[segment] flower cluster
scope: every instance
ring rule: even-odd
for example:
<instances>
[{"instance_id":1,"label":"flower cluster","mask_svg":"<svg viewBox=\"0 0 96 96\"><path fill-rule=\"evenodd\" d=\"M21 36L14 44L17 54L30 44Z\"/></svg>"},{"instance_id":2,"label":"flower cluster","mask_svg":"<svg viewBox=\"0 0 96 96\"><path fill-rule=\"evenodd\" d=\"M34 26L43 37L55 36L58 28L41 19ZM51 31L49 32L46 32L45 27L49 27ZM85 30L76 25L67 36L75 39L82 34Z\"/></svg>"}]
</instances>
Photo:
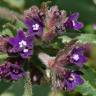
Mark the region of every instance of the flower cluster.
<instances>
[{"instance_id":1,"label":"flower cluster","mask_svg":"<svg viewBox=\"0 0 96 96\"><path fill-rule=\"evenodd\" d=\"M17 33L16 37L13 37L9 39L9 43L12 47L12 50L11 48L10 52L15 53L19 53L22 58L27 58L31 57L33 52L33 48L34 44L33 45L34 39L38 38L37 37L41 38L41 42L43 39L43 41L47 41L47 40L49 41L53 39L59 34L59 35L64 33L64 32L67 28L71 28L77 30L81 29L83 26L83 24L82 23L77 21L78 17L79 17L79 13L74 13L68 17L66 17L66 12L63 10L60 11L57 6L52 6L48 11L48 8L45 8L45 11L43 7L40 8L40 9L36 6L32 6L30 9L25 11L24 18L24 24L26 25L27 31L28 32L24 32L23 29L19 29L17 32Z\"/></svg>"},{"instance_id":2,"label":"flower cluster","mask_svg":"<svg viewBox=\"0 0 96 96\"><path fill-rule=\"evenodd\" d=\"M58 8L58 6L52 6L49 10L47 7L43 6L40 9L36 6L32 6L29 10L25 11L24 20L25 25L27 26L28 30L30 33L32 35L42 37L40 38L44 41L50 41L54 39L57 35L61 35L65 33L63 32L65 32L67 28L68 29L81 30L79 29L83 28L83 23L77 21L78 17L79 19L79 14L78 12L74 13L67 17L66 14L67 13L63 10L60 11Z\"/></svg>"},{"instance_id":3,"label":"flower cluster","mask_svg":"<svg viewBox=\"0 0 96 96\"><path fill-rule=\"evenodd\" d=\"M56 89L57 88L64 89L68 91L72 91L79 85L83 84L84 82L84 80L82 76L81 77L82 73L81 70L84 64L86 64L87 60L88 60L88 56L85 54L86 52L85 44L81 45L83 44L73 44L68 47L65 47L63 50L59 51L56 57L51 57L48 55L44 53L40 53L39 56L40 60L47 66L50 68L54 75L54 71L56 75L56 77L57 77L55 81L52 82L53 88L54 90L54 84ZM42 58L47 58L46 61ZM74 67L74 66L78 68L76 70ZM88 54L88 49L87 52ZM74 68L71 68L72 67Z\"/></svg>"},{"instance_id":4,"label":"flower cluster","mask_svg":"<svg viewBox=\"0 0 96 96\"><path fill-rule=\"evenodd\" d=\"M41 77L42 76L40 72L39 71L44 70L45 72L45 68L44 67L40 68L38 68L42 66L36 67L39 66L32 63L37 60L34 59L34 56L36 57L41 50L42 49L43 44L49 44L48 46L50 47L51 43L50 45L49 43L53 40L53 41L56 45L57 43L58 42L54 41L57 36L64 35L64 32L68 29L79 30L83 27L83 23L79 22L78 23L79 14L78 12L74 13L73 13L69 16L67 16L65 10L59 10L57 6L53 6L49 9L44 5L42 5L39 9L37 6L33 6L28 10L26 10L24 14L23 23L25 26L25 28L17 29L17 31L16 36L10 37L11 36L4 38L6 37L0 37L0 52L4 52L8 54L8 56L5 63L0 65L0 79L4 79L11 80L15 81L20 79L25 76L25 71L23 70L25 65L23 66L21 66L21 62L19 61L23 60L22 64L27 62L27 64L32 64L34 65L30 65L34 69L27 69L27 71L32 71L30 76L32 76L31 79L32 83L33 81L37 83ZM52 84L53 86L58 87L62 89L66 89L67 91L71 91L73 90L79 85L85 82L84 81L84 80L79 72L80 70L86 62L87 62L88 58L85 51L86 51L85 45L81 44L75 42L75 43L70 44L71 42L68 43L69 46L66 46L67 42L65 45L64 49L59 51L56 56L57 57L51 57L48 55L44 54L39 54L39 57L47 67L49 67L54 74L55 71L56 79ZM11 60L10 59L14 61L14 58L16 62L15 63L7 60ZM74 66L79 69L77 71L74 67ZM60 49L59 48L59 44L58 47L56 50ZM40 51L38 51L35 49L40 49ZM74 68L72 70L70 67L70 66ZM38 72L34 72L34 71L38 71ZM53 79L54 81L54 77L53 75ZM51 49L47 50L49 51ZM33 58L30 57L32 57L33 55ZM35 53L36 51L36 55Z\"/></svg>"},{"instance_id":5,"label":"flower cluster","mask_svg":"<svg viewBox=\"0 0 96 96\"><path fill-rule=\"evenodd\" d=\"M67 59L67 63L66 61L65 64L67 66L63 67L66 69L64 69L65 73L60 75L60 78L63 74L64 77L61 78L63 78L63 82L61 79L62 82L60 82L64 84L63 88L69 91L73 91L77 86L83 84L84 82L84 80L81 75L82 72L80 71L84 64L86 64L88 58L85 53L85 51L86 51L84 47L83 48L84 45L81 46L77 44L78 45L72 46L72 50L71 48L70 52L66 53L66 57L64 58ZM74 68L75 69L72 69L68 66L75 66L79 69L78 70ZM65 59L61 57L59 57L59 60L61 58L61 60ZM64 66L64 63L60 64ZM65 53L63 53L63 57L65 54Z\"/></svg>"}]
</instances>

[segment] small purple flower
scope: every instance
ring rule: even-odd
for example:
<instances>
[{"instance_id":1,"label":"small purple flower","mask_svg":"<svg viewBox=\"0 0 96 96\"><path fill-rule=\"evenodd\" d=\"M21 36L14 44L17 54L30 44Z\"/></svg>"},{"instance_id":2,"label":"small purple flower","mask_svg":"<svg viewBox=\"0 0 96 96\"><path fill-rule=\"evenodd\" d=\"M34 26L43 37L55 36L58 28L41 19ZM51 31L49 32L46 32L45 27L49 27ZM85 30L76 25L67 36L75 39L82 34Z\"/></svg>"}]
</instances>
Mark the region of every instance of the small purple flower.
<instances>
[{"instance_id":1,"label":"small purple flower","mask_svg":"<svg viewBox=\"0 0 96 96\"><path fill-rule=\"evenodd\" d=\"M9 40L9 44L11 44L13 48L12 47L12 52L17 53L19 53L20 54L22 58L27 58L32 55L33 44L33 40L32 36L25 36L24 32L22 31L24 30L19 30L16 37L10 38Z\"/></svg>"},{"instance_id":2,"label":"small purple flower","mask_svg":"<svg viewBox=\"0 0 96 96\"><path fill-rule=\"evenodd\" d=\"M71 28L69 29L79 30L84 26L83 23L77 21L77 20L79 17L79 13L77 12L78 13L74 13L69 16L67 20L64 24L65 28Z\"/></svg>"},{"instance_id":3,"label":"small purple flower","mask_svg":"<svg viewBox=\"0 0 96 96\"><path fill-rule=\"evenodd\" d=\"M21 68L20 64L17 63L13 64L10 62L6 62L0 66L0 79L12 80L15 81L13 80L18 80L22 78L23 76L24 78L25 73L23 69Z\"/></svg>"},{"instance_id":4,"label":"small purple flower","mask_svg":"<svg viewBox=\"0 0 96 96\"><path fill-rule=\"evenodd\" d=\"M9 71L6 75L6 79L12 80L15 81L21 79L23 77L24 77L25 72L24 71L19 64L10 64L9 68L8 69Z\"/></svg>"},{"instance_id":5,"label":"small purple flower","mask_svg":"<svg viewBox=\"0 0 96 96\"><path fill-rule=\"evenodd\" d=\"M64 80L64 88L68 91L72 91L78 86L84 83L84 81L80 75L74 72L67 72L64 77L65 77Z\"/></svg>"},{"instance_id":6,"label":"small purple flower","mask_svg":"<svg viewBox=\"0 0 96 96\"><path fill-rule=\"evenodd\" d=\"M84 63L88 62L87 61L87 58L84 54L84 48L80 47L78 48L74 48L71 53L70 60L71 63L75 64L80 67L82 67Z\"/></svg>"},{"instance_id":7,"label":"small purple flower","mask_svg":"<svg viewBox=\"0 0 96 96\"><path fill-rule=\"evenodd\" d=\"M43 32L44 25L43 24L39 18L25 18L24 21L25 25L27 26L28 30L31 34L33 36L41 36Z\"/></svg>"}]
</instances>

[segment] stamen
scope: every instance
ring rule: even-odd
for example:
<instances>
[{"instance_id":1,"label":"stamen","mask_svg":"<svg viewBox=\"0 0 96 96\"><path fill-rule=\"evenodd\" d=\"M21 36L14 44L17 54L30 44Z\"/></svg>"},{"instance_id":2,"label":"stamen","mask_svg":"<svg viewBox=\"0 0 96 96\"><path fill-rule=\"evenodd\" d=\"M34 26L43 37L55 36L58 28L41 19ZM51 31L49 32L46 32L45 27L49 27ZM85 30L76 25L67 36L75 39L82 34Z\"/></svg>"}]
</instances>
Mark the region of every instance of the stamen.
<instances>
[{"instance_id":1,"label":"stamen","mask_svg":"<svg viewBox=\"0 0 96 96\"><path fill-rule=\"evenodd\" d=\"M72 73L69 78L68 79L68 80L73 81L75 80L75 77Z\"/></svg>"},{"instance_id":2,"label":"stamen","mask_svg":"<svg viewBox=\"0 0 96 96\"><path fill-rule=\"evenodd\" d=\"M76 24L74 20L72 20L73 26L77 25Z\"/></svg>"},{"instance_id":3,"label":"stamen","mask_svg":"<svg viewBox=\"0 0 96 96\"><path fill-rule=\"evenodd\" d=\"M19 42L19 47L21 48L26 46L27 45L26 41L23 40Z\"/></svg>"},{"instance_id":4,"label":"stamen","mask_svg":"<svg viewBox=\"0 0 96 96\"><path fill-rule=\"evenodd\" d=\"M39 24L34 24L33 26L32 24L33 30L37 31L39 28Z\"/></svg>"},{"instance_id":5,"label":"stamen","mask_svg":"<svg viewBox=\"0 0 96 96\"><path fill-rule=\"evenodd\" d=\"M73 54L72 58L76 61L80 60L79 59L79 55L77 54Z\"/></svg>"},{"instance_id":6,"label":"stamen","mask_svg":"<svg viewBox=\"0 0 96 96\"><path fill-rule=\"evenodd\" d=\"M26 53L28 52L28 49L24 49L23 52Z\"/></svg>"}]
</instances>

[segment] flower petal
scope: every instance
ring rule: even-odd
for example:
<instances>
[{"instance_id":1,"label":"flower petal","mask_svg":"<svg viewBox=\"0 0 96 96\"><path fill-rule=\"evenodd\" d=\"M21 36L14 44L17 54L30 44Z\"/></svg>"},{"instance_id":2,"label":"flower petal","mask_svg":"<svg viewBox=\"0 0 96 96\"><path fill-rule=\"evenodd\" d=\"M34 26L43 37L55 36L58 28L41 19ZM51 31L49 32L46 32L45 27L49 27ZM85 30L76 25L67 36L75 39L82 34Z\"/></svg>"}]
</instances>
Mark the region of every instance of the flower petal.
<instances>
[{"instance_id":1,"label":"flower petal","mask_svg":"<svg viewBox=\"0 0 96 96\"><path fill-rule=\"evenodd\" d=\"M79 13L77 12L72 14L69 16L70 21L71 20L77 20L79 17Z\"/></svg>"}]
</instances>

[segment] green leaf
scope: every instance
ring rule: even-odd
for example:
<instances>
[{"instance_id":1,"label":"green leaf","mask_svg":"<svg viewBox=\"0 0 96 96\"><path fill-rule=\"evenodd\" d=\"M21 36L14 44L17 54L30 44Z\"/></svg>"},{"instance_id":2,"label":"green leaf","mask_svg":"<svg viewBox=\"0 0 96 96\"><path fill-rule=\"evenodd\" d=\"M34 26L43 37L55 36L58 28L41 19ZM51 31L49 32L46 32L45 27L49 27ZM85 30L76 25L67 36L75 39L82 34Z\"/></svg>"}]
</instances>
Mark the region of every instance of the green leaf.
<instances>
[{"instance_id":1,"label":"green leaf","mask_svg":"<svg viewBox=\"0 0 96 96\"><path fill-rule=\"evenodd\" d=\"M63 92L61 92L57 91L53 92L55 91L51 92L48 96L67 96L61 93ZM71 96L72 96L72 95L71 94Z\"/></svg>"},{"instance_id":2,"label":"green leaf","mask_svg":"<svg viewBox=\"0 0 96 96\"><path fill-rule=\"evenodd\" d=\"M0 63L1 65L8 56L8 54L2 53L0 53Z\"/></svg>"},{"instance_id":3,"label":"green leaf","mask_svg":"<svg viewBox=\"0 0 96 96\"><path fill-rule=\"evenodd\" d=\"M0 81L0 96L1 96L1 94L5 92L11 85L11 82L9 83L10 82Z\"/></svg>"},{"instance_id":4,"label":"green leaf","mask_svg":"<svg viewBox=\"0 0 96 96\"><path fill-rule=\"evenodd\" d=\"M24 79L17 81L11 84L11 86L7 86L5 87L5 84L2 84L3 87L0 87L0 90L1 90L2 94L0 94L0 96L23 96L23 93L24 93ZM3 89L3 92L2 92L2 89ZM10 83L9 84L10 84ZM1 85L0 85L1 86ZM4 89L3 89L4 88ZM7 95L8 94L8 95Z\"/></svg>"},{"instance_id":5,"label":"green leaf","mask_svg":"<svg viewBox=\"0 0 96 96\"><path fill-rule=\"evenodd\" d=\"M26 27L22 21L18 20L16 23L16 27L17 29L26 28Z\"/></svg>"},{"instance_id":6,"label":"green leaf","mask_svg":"<svg viewBox=\"0 0 96 96\"><path fill-rule=\"evenodd\" d=\"M83 43L91 43L96 44L96 35L94 34L81 34L81 35L77 37L78 41L78 42Z\"/></svg>"},{"instance_id":7,"label":"green leaf","mask_svg":"<svg viewBox=\"0 0 96 96\"><path fill-rule=\"evenodd\" d=\"M87 25L86 27L85 25L84 31L87 33L94 33L94 30L92 25Z\"/></svg>"},{"instance_id":8,"label":"green leaf","mask_svg":"<svg viewBox=\"0 0 96 96\"><path fill-rule=\"evenodd\" d=\"M57 38L62 40L62 43L66 43L67 41L67 43L71 41L71 38L67 36L61 36Z\"/></svg>"},{"instance_id":9,"label":"green leaf","mask_svg":"<svg viewBox=\"0 0 96 96\"><path fill-rule=\"evenodd\" d=\"M48 94L49 94L51 90L49 85L45 84L47 85L33 85L32 92L33 90L33 96L48 96Z\"/></svg>"},{"instance_id":10,"label":"green leaf","mask_svg":"<svg viewBox=\"0 0 96 96\"><path fill-rule=\"evenodd\" d=\"M13 36L13 34L11 30L7 28L3 30L2 29L2 34L0 35L4 35Z\"/></svg>"},{"instance_id":11,"label":"green leaf","mask_svg":"<svg viewBox=\"0 0 96 96\"><path fill-rule=\"evenodd\" d=\"M88 67L84 67L82 71L84 74L83 76L90 84L96 88L96 71L93 70L95 69Z\"/></svg>"},{"instance_id":12,"label":"green leaf","mask_svg":"<svg viewBox=\"0 0 96 96\"><path fill-rule=\"evenodd\" d=\"M81 93L83 96L88 96L86 95L91 96L96 96L96 89L92 86L91 85L87 80L83 85L78 86L76 89L76 91Z\"/></svg>"},{"instance_id":13,"label":"green leaf","mask_svg":"<svg viewBox=\"0 0 96 96\"><path fill-rule=\"evenodd\" d=\"M6 59L8 56L8 54L0 53L0 59Z\"/></svg>"}]
</instances>

